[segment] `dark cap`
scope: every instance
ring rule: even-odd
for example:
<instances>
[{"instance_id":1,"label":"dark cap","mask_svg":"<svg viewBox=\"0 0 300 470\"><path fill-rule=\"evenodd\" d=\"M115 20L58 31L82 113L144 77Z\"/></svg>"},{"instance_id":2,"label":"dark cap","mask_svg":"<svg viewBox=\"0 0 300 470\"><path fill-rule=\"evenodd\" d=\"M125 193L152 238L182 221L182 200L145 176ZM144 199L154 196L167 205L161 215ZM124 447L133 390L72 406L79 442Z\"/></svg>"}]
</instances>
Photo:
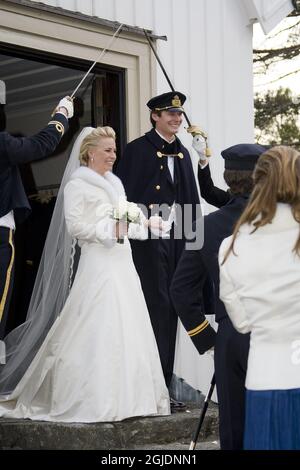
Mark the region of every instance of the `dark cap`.
<instances>
[{"instance_id":1,"label":"dark cap","mask_svg":"<svg viewBox=\"0 0 300 470\"><path fill-rule=\"evenodd\" d=\"M161 111L165 110L168 111L183 112L184 110L182 106L186 100L186 96L178 91L173 91L175 92L170 92L162 94L152 98L147 102L147 105L151 111Z\"/></svg>"},{"instance_id":2,"label":"dark cap","mask_svg":"<svg viewBox=\"0 0 300 470\"><path fill-rule=\"evenodd\" d=\"M271 147L258 144L237 144L226 149L221 152L221 154L225 161L225 169L229 170L233 170L252 171L260 155L266 151L266 150Z\"/></svg>"}]
</instances>

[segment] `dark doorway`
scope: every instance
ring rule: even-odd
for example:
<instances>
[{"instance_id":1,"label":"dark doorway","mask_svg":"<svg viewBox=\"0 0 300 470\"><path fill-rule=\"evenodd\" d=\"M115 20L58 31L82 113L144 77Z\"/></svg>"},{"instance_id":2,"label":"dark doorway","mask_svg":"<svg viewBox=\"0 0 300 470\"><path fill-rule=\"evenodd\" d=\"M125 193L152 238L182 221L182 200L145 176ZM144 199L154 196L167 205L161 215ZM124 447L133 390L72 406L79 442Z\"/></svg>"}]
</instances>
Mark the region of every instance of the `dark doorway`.
<instances>
[{"instance_id":1,"label":"dark doorway","mask_svg":"<svg viewBox=\"0 0 300 470\"><path fill-rule=\"evenodd\" d=\"M109 125L114 128L117 134L117 154L120 155L126 143L125 94L125 72L121 69L98 64L76 93L74 117L70 121L70 128L63 138L54 155L47 159L21 168L24 185L32 207L32 213L25 223L17 227L15 236L16 254L15 282L8 323L8 331L25 320L33 286L61 180L72 145L79 131L86 126L98 126ZM92 63L82 60L78 60L68 57L4 44L0 44L1 49L0 60L0 80L4 80L6 87L6 103L5 108L7 120L6 130L12 134L28 136L37 133L50 119L51 113L61 97L71 94Z\"/></svg>"}]
</instances>

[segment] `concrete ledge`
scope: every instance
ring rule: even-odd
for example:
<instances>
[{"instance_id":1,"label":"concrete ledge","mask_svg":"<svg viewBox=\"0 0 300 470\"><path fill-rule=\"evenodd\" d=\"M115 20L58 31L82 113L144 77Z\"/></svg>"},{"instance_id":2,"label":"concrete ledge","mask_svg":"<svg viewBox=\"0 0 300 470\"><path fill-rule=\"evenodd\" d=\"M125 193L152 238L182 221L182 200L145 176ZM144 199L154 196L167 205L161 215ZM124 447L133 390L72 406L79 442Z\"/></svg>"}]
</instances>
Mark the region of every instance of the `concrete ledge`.
<instances>
[{"instance_id":1,"label":"concrete ledge","mask_svg":"<svg viewBox=\"0 0 300 470\"><path fill-rule=\"evenodd\" d=\"M10 449L43 450L97 450L133 449L137 446L149 447L155 444L165 444L173 442L189 442L192 438L199 420L200 409L194 405L189 405L187 411L173 414L167 417L132 418L121 422L84 424L72 423L57 423L26 420L0 419L0 450ZM218 439L218 411L216 405L210 403L203 425L199 440L211 440Z\"/></svg>"}]
</instances>

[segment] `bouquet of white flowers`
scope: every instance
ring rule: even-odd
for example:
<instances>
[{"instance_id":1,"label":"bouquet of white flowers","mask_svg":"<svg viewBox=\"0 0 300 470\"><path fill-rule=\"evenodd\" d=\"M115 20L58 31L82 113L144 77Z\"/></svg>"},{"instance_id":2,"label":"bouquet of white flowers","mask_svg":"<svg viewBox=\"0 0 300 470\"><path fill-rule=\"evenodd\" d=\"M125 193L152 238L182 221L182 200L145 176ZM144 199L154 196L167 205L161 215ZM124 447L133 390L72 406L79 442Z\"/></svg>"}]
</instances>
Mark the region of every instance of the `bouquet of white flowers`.
<instances>
[{"instance_id":1,"label":"bouquet of white flowers","mask_svg":"<svg viewBox=\"0 0 300 470\"><path fill-rule=\"evenodd\" d=\"M112 215L113 219L119 221L127 223L139 223L140 219L140 213L141 211L137 204L130 202L123 198L120 198L117 206L113 208L113 213ZM124 237L122 237L117 239L117 242L123 244L124 242Z\"/></svg>"}]
</instances>

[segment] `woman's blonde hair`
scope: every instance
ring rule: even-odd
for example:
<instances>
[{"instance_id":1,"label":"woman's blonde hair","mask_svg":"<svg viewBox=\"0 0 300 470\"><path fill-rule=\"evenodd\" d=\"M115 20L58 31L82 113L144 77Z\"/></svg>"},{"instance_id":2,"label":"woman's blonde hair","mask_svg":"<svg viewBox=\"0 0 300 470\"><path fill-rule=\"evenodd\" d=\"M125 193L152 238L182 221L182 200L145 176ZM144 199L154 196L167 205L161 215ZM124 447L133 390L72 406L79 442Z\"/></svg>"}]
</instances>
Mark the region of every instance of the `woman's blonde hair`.
<instances>
[{"instance_id":1,"label":"woman's blonde hair","mask_svg":"<svg viewBox=\"0 0 300 470\"><path fill-rule=\"evenodd\" d=\"M292 213L296 221L300 223L300 153L295 149L285 146L277 146L268 150L259 157L253 175L254 183L254 187L248 203L244 211L237 222L235 226L231 243L226 253L222 264L226 261L231 251L234 253L234 244L241 225L253 223L255 228L251 233L255 232L258 228L272 222L275 215L278 202L290 204ZM300 232L293 250L300 257Z\"/></svg>"},{"instance_id":2,"label":"woman's blonde hair","mask_svg":"<svg viewBox=\"0 0 300 470\"><path fill-rule=\"evenodd\" d=\"M111 138L116 139L116 135L114 130L108 126L102 127L97 127L89 134L83 139L80 149L80 153L79 158L81 166L88 166L89 157L88 152L91 147L96 147L99 143L100 138L107 138L107 137Z\"/></svg>"}]
</instances>

